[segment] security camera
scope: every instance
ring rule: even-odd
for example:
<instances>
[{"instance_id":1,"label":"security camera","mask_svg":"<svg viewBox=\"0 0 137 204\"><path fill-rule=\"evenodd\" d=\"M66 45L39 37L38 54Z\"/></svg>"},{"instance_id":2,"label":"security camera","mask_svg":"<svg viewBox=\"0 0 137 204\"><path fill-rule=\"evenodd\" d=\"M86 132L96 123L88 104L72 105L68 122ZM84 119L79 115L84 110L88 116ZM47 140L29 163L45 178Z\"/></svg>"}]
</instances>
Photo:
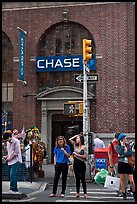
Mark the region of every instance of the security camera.
<instances>
[{"instance_id":1,"label":"security camera","mask_svg":"<svg viewBox=\"0 0 137 204\"><path fill-rule=\"evenodd\" d=\"M28 84L27 81L22 80L18 79L17 81L22 82L22 83L24 86Z\"/></svg>"},{"instance_id":2,"label":"security camera","mask_svg":"<svg viewBox=\"0 0 137 204\"><path fill-rule=\"evenodd\" d=\"M23 81L23 84L24 86L27 85L27 81Z\"/></svg>"}]
</instances>

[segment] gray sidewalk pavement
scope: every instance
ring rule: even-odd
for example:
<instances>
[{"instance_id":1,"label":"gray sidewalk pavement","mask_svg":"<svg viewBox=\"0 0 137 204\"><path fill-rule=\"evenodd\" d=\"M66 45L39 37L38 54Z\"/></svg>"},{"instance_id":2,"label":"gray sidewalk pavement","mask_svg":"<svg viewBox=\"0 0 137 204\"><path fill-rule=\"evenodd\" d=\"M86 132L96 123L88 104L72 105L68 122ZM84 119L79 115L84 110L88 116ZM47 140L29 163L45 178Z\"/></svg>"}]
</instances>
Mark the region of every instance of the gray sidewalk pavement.
<instances>
[{"instance_id":1,"label":"gray sidewalk pavement","mask_svg":"<svg viewBox=\"0 0 137 204\"><path fill-rule=\"evenodd\" d=\"M15 193L9 192L10 181L2 181L2 199L21 199L27 197L31 195L39 192L45 190L47 185L51 182L53 181L54 173L54 166L53 164L49 164L45 165L44 163L43 167L44 173L44 178L41 178L35 177L32 182L26 181L18 181L17 186L18 184L18 187L19 193Z\"/></svg>"},{"instance_id":2,"label":"gray sidewalk pavement","mask_svg":"<svg viewBox=\"0 0 137 204\"><path fill-rule=\"evenodd\" d=\"M2 199L19 199L26 198L32 195L45 190L47 186L47 185L51 185L53 184L54 174L54 165L52 164L44 164L43 166L44 174L44 178L41 178L35 177L32 182L26 181L18 181L18 187L19 193L11 193L9 192L9 188L10 182L8 181L2 181ZM68 178L67 185L71 185L69 186L75 185L75 178L72 174L72 172L70 172L68 176ZM60 179L58 185L61 185L62 179Z\"/></svg>"}]
</instances>

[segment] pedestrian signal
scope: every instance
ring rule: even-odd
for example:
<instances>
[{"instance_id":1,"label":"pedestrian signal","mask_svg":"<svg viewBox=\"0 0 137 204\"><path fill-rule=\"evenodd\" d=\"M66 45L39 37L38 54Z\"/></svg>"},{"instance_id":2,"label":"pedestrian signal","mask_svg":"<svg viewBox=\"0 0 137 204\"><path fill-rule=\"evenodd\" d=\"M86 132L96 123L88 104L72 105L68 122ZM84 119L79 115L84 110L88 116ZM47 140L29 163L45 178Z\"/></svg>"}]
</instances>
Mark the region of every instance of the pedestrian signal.
<instances>
[{"instance_id":1,"label":"pedestrian signal","mask_svg":"<svg viewBox=\"0 0 137 204\"><path fill-rule=\"evenodd\" d=\"M64 115L72 115L76 114L75 103L65 103L64 106Z\"/></svg>"}]
</instances>

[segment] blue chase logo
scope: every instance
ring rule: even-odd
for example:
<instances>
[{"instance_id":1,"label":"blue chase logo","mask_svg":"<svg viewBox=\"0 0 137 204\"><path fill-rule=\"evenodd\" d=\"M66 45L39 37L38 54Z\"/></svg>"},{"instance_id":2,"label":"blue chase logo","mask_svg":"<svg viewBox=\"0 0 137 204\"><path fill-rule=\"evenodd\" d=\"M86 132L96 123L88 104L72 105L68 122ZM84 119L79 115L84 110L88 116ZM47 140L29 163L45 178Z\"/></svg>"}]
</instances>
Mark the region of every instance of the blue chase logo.
<instances>
[{"instance_id":1,"label":"blue chase logo","mask_svg":"<svg viewBox=\"0 0 137 204\"><path fill-rule=\"evenodd\" d=\"M83 69L83 59L82 55L77 55L73 56L52 56L46 57L40 56L36 57L36 72L45 72L62 71L82 71ZM91 60L90 60L88 65L87 65L91 70L95 70L95 57Z\"/></svg>"}]
</instances>

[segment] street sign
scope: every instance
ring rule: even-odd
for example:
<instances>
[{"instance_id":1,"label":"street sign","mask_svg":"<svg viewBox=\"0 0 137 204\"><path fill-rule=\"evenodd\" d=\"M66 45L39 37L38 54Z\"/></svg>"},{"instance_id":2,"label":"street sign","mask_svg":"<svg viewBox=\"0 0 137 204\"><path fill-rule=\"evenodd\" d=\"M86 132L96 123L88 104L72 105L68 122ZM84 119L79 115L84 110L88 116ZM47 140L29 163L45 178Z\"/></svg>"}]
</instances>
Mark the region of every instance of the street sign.
<instances>
[{"instance_id":1,"label":"street sign","mask_svg":"<svg viewBox=\"0 0 137 204\"><path fill-rule=\"evenodd\" d=\"M94 75L87 75L87 82L93 82L98 81L98 75L96 74ZM83 75L82 74L80 75L75 74L75 82L83 82Z\"/></svg>"}]
</instances>

